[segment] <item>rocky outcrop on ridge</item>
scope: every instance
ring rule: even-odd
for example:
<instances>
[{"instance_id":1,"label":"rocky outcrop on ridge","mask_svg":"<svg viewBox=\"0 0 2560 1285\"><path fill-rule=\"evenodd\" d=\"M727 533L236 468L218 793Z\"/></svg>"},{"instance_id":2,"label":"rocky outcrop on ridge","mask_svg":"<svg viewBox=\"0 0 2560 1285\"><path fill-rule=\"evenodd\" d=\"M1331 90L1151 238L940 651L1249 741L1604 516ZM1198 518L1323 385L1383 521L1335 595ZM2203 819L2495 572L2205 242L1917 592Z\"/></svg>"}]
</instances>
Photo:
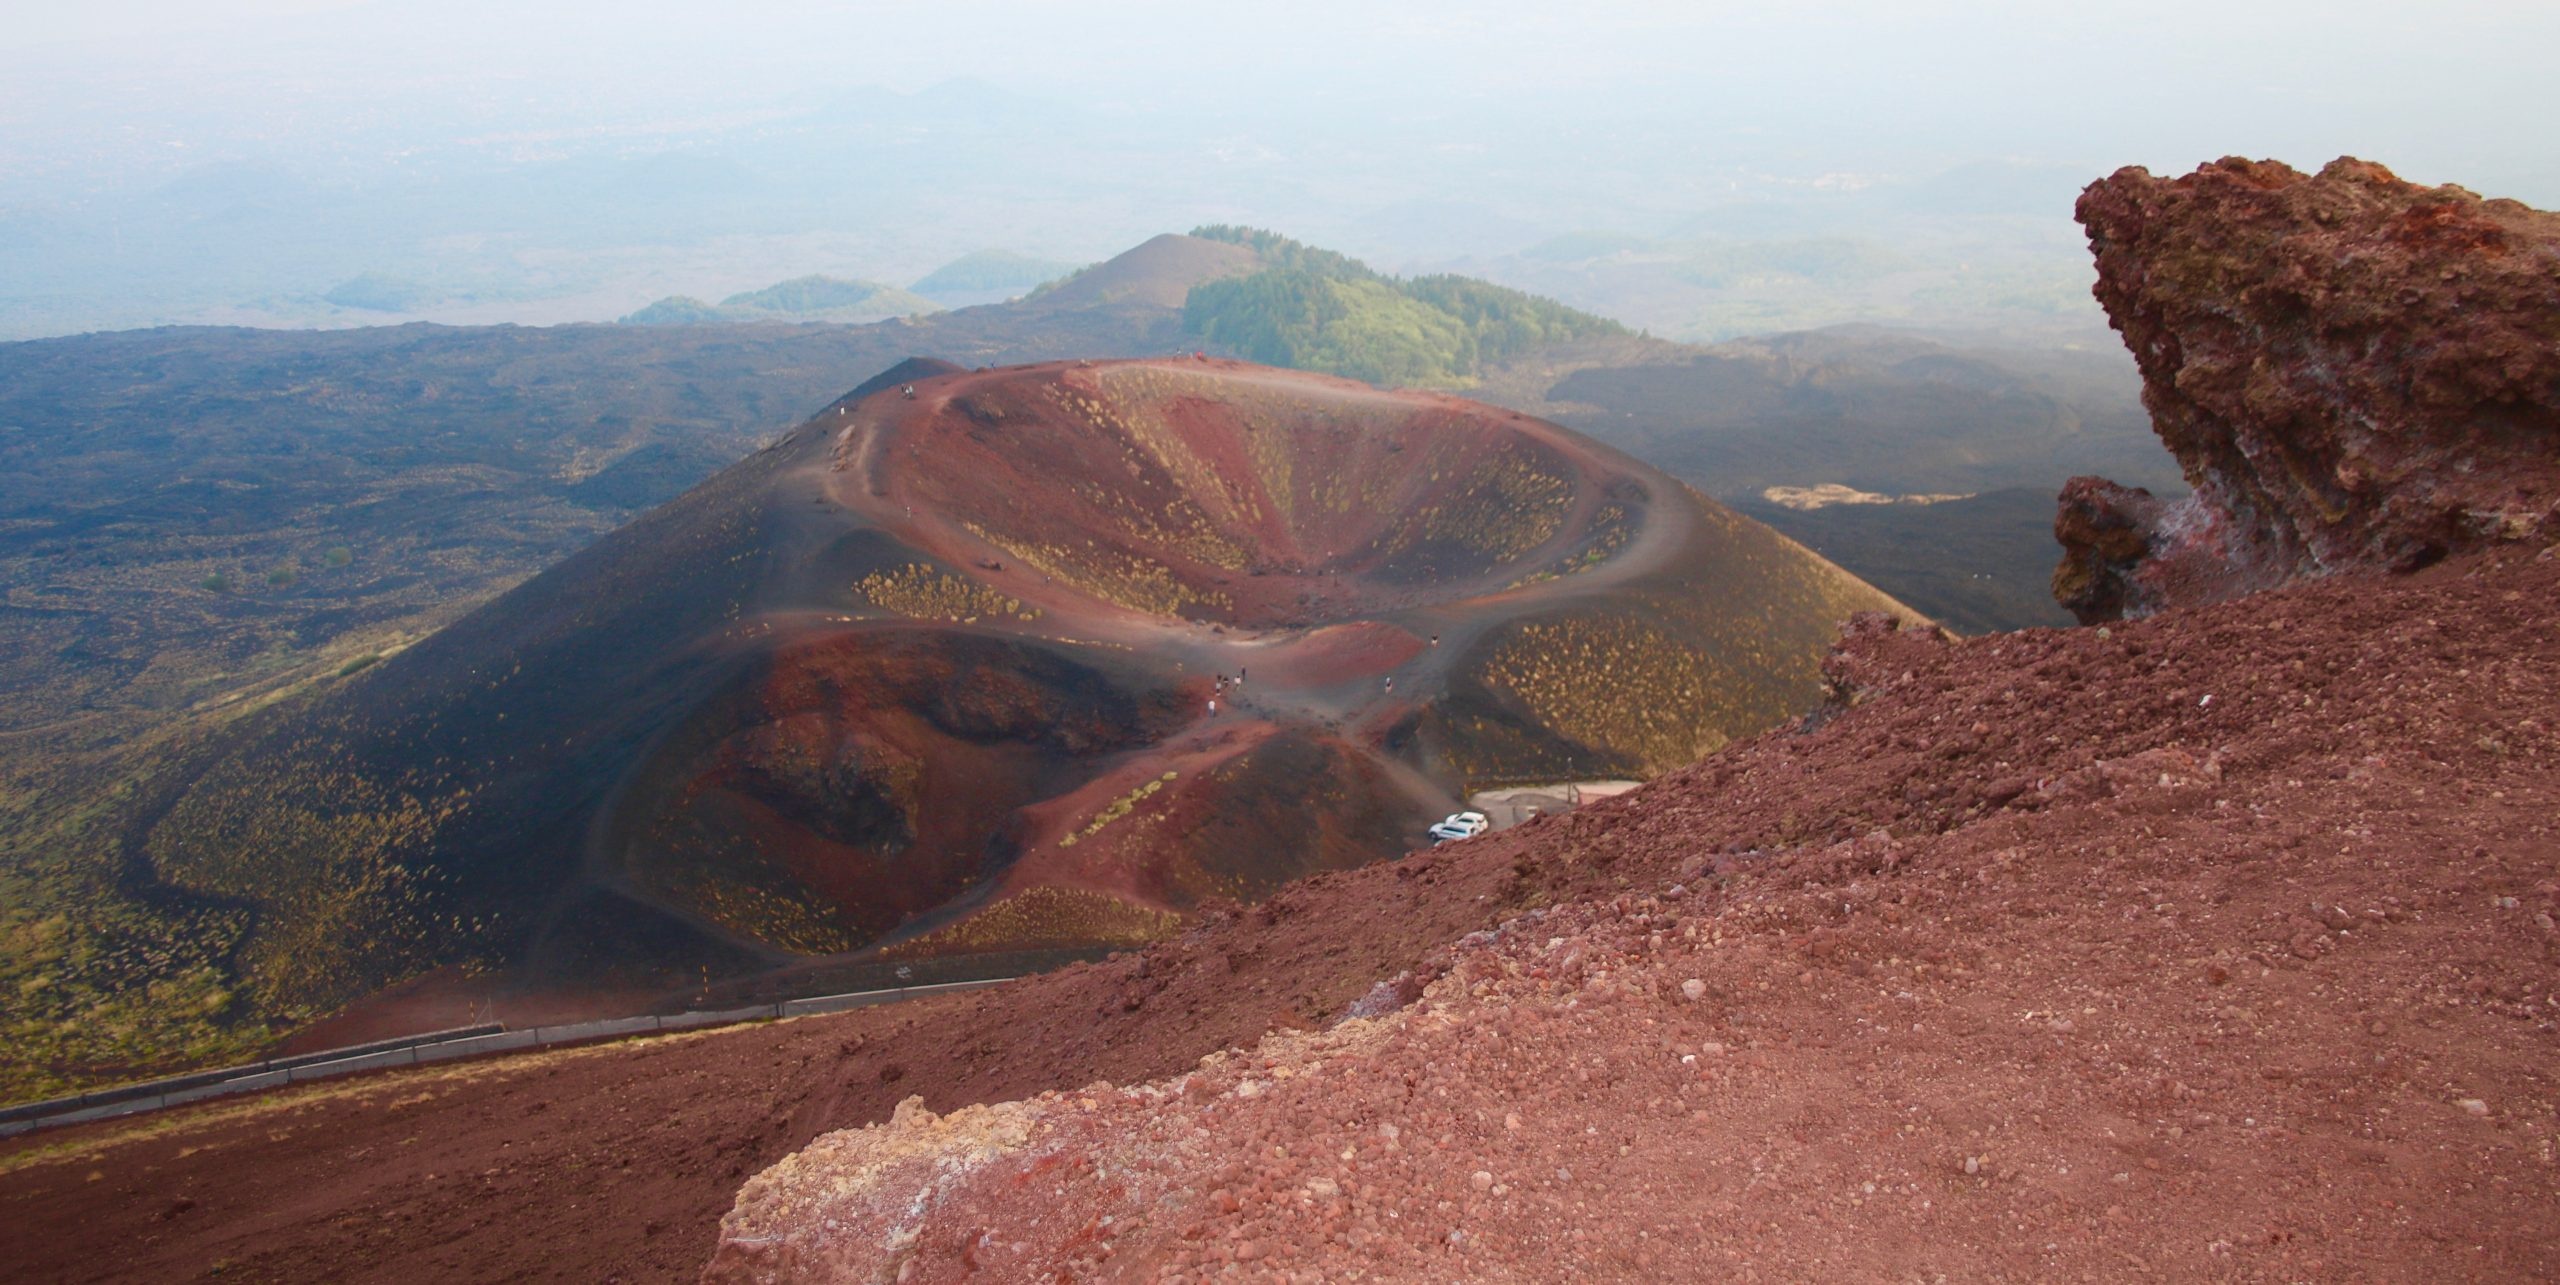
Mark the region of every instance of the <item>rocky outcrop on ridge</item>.
<instances>
[{"instance_id":1,"label":"rocky outcrop on ridge","mask_svg":"<svg viewBox=\"0 0 2560 1285\"><path fill-rule=\"evenodd\" d=\"M2455 187L2408 184L2379 165L2344 157L2308 176L2277 162L2227 158L2171 180L2132 166L2090 186L2077 206L2098 262L2097 296L2138 360L2155 426L2196 492L2174 505L2094 479L2074 479L2056 526L2066 554L2053 579L2056 597L2086 622L2227 598L2299 577L2361 567L2408 569L2472 547L2560 528L2560 217Z\"/></svg>"}]
</instances>

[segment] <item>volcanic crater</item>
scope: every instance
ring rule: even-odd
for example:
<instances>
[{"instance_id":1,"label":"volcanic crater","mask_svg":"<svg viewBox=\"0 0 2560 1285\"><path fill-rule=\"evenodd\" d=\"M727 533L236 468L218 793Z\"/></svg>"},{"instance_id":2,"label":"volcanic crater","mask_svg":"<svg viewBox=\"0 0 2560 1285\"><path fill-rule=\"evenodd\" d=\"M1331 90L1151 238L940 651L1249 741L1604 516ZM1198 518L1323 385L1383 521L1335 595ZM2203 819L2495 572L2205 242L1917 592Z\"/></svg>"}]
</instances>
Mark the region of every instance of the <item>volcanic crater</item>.
<instances>
[{"instance_id":1,"label":"volcanic crater","mask_svg":"<svg viewBox=\"0 0 2560 1285\"><path fill-rule=\"evenodd\" d=\"M1552 424L1459 399L1216 360L1180 358L967 370L922 360L894 368L736 468L350 685L320 712L266 732L261 770L291 775L345 762L417 800L426 820L371 843L374 861L414 874L422 914L471 930L409 959L411 975L466 956L562 991L659 986L792 964L987 957L986 972L1041 952L1132 945L1161 936L1204 899L1254 899L1294 878L1402 854L1472 788L1661 772L1812 705L1820 693L1819 659L1841 618L1899 605L1817 557L1647 468ZM160 835L164 878L217 869L246 824L186 828L183 798ZM276 975L313 1007L354 995ZM381 970L379 949L326 977ZM303 859L344 866L346 845Z\"/></svg>"}]
</instances>

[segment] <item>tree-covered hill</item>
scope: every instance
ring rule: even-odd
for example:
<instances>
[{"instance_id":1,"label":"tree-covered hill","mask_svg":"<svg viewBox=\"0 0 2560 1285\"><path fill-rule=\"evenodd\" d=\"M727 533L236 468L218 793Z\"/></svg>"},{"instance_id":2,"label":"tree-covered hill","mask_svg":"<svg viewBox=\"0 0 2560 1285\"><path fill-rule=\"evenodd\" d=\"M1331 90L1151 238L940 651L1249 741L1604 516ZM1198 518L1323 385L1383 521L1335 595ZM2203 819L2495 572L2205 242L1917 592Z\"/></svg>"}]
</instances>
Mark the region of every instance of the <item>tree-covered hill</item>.
<instances>
[{"instance_id":1,"label":"tree-covered hill","mask_svg":"<svg viewBox=\"0 0 2560 1285\"><path fill-rule=\"evenodd\" d=\"M1183 316L1187 332L1256 361L1344 375L1384 385L1469 386L1485 365L1502 362L1545 344L1629 334L1623 325L1539 297L1462 276L1433 276L1405 279L1381 274L1355 259L1257 228L1215 225L1195 229L1191 236L1251 248L1267 266L1257 273L1199 284L1190 291Z\"/></svg>"}]
</instances>

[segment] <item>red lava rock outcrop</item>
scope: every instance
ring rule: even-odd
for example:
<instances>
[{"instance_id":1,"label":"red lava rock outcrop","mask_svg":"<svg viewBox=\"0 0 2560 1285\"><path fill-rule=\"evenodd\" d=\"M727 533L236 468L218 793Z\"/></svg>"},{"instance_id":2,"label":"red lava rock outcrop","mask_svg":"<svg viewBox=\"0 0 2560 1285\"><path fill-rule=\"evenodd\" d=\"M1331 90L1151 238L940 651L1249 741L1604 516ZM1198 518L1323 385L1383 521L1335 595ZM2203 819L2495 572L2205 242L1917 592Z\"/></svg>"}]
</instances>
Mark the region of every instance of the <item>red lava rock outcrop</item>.
<instances>
[{"instance_id":1,"label":"red lava rock outcrop","mask_svg":"<svg viewBox=\"0 0 2560 1285\"><path fill-rule=\"evenodd\" d=\"M2171 180L2132 166L2090 186L2077 206L2098 262L2097 296L2138 360L2155 426L2196 492L2174 504L2091 477L2071 481L2056 526L2066 554L2054 577L2055 596L2086 623L2235 596L2301 576L2361 567L2406 569L2493 541L2528 537L2560 526L2560 217L2458 188L2411 185L2372 163L2345 157L2308 176L2277 162L2227 158Z\"/></svg>"}]
</instances>

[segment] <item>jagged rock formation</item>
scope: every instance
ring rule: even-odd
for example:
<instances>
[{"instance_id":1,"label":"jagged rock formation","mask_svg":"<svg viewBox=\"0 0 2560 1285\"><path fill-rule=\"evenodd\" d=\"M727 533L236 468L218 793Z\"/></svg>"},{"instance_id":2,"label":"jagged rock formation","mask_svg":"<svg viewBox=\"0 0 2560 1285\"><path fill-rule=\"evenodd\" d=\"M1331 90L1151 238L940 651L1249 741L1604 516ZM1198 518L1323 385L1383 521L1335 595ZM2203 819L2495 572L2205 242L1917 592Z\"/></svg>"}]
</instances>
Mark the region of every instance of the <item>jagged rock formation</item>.
<instances>
[{"instance_id":1,"label":"jagged rock formation","mask_svg":"<svg viewBox=\"0 0 2560 1285\"><path fill-rule=\"evenodd\" d=\"M2139 362L2156 428L2196 491L2191 500L2168 506L2095 479L2074 479L2056 530L2067 551L2053 582L2057 598L2087 622L2229 597L2297 577L2359 567L2408 569L2465 549L2560 527L2560 217L2451 186L2419 187L2372 163L2342 157L2311 177L2278 163L2229 158L2171 180L2131 166L2089 187L2077 206L2098 262L2096 294Z\"/></svg>"}]
</instances>

